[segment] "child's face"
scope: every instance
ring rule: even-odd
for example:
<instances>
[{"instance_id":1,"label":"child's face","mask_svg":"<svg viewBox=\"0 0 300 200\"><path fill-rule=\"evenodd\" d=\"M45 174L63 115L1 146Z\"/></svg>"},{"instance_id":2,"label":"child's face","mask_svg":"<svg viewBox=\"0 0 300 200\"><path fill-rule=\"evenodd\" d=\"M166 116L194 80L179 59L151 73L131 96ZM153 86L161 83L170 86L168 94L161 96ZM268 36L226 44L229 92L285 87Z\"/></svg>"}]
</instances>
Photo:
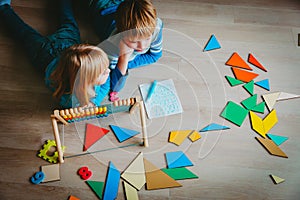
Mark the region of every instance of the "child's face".
<instances>
[{"instance_id":1,"label":"child's face","mask_svg":"<svg viewBox=\"0 0 300 200\"><path fill-rule=\"evenodd\" d=\"M150 46L151 42L151 36L142 38L134 37L136 38L130 37L124 37L123 40L126 45L130 48L136 50L134 51L140 52L144 50Z\"/></svg>"},{"instance_id":2,"label":"child's face","mask_svg":"<svg viewBox=\"0 0 300 200\"><path fill-rule=\"evenodd\" d=\"M105 83L106 82L110 72L110 70L108 67L103 73L99 75L96 81L96 85L101 85Z\"/></svg>"}]
</instances>

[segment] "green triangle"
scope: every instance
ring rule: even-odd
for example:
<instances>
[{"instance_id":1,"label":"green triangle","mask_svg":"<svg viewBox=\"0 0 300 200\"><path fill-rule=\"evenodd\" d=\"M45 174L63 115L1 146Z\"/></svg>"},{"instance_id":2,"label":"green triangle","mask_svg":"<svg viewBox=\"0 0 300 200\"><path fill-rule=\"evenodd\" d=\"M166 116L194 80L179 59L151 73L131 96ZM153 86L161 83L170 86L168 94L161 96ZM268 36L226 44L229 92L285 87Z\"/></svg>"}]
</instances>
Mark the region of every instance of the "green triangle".
<instances>
[{"instance_id":1,"label":"green triangle","mask_svg":"<svg viewBox=\"0 0 300 200\"><path fill-rule=\"evenodd\" d=\"M254 95L242 101L241 103L246 109L251 110L255 107L256 107L257 98L257 94Z\"/></svg>"},{"instance_id":2,"label":"green triangle","mask_svg":"<svg viewBox=\"0 0 300 200\"><path fill-rule=\"evenodd\" d=\"M191 172L191 171L184 167L181 167L177 168L165 168L161 169L161 170L175 180L179 180L188 179L198 178L198 176Z\"/></svg>"},{"instance_id":3,"label":"green triangle","mask_svg":"<svg viewBox=\"0 0 300 200\"><path fill-rule=\"evenodd\" d=\"M229 76L225 76L225 77L231 86L234 86L239 85L244 83L245 82L236 79Z\"/></svg>"},{"instance_id":4,"label":"green triangle","mask_svg":"<svg viewBox=\"0 0 300 200\"><path fill-rule=\"evenodd\" d=\"M261 102L261 103L257 105L253 108L251 110L255 112L262 113L264 113L265 106L265 102Z\"/></svg>"},{"instance_id":5,"label":"green triangle","mask_svg":"<svg viewBox=\"0 0 300 200\"><path fill-rule=\"evenodd\" d=\"M86 182L89 186L95 193L99 198L100 199L102 199L104 184L104 182L94 181L86 181Z\"/></svg>"},{"instance_id":6,"label":"green triangle","mask_svg":"<svg viewBox=\"0 0 300 200\"><path fill-rule=\"evenodd\" d=\"M253 80L249 82L243 86L251 95L253 95L254 87L254 81Z\"/></svg>"}]
</instances>

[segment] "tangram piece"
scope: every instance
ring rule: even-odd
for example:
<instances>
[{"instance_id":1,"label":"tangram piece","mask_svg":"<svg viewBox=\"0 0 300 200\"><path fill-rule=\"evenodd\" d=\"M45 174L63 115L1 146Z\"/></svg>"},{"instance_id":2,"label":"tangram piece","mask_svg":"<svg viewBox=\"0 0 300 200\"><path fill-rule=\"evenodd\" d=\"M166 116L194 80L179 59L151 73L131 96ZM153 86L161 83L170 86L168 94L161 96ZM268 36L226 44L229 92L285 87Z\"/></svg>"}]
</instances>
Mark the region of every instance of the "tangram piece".
<instances>
[{"instance_id":1,"label":"tangram piece","mask_svg":"<svg viewBox=\"0 0 300 200\"><path fill-rule=\"evenodd\" d=\"M253 108L251 110L255 112L262 113L264 113L265 106L265 102L262 102L260 103Z\"/></svg>"},{"instance_id":2,"label":"tangram piece","mask_svg":"<svg viewBox=\"0 0 300 200\"><path fill-rule=\"evenodd\" d=\"M270 174L270 176L272 180L274 183L275 184L279 184L285 181L285 179L279 177L274 175Z\"/></svg>"},{"instance_id":3,"label":"tangram piece","mask_svg":"<svg viewBox=\"0 0 300 200\"><path fill-rule=\"evenodd\" d=\"M104 182L94 181L88 181L90 180L84 182L88 183L87 184L93 191L98 197L100 199L102 199L104 184Z\"/></svg>"},{"instance_id":4,"label":"tangram piece","mask_svg":"<svg viewBox=\"0 0 300 200\"><path fill-rule=\"evenodd\" d=\"M300 98L300 95L293 94L282 92L280 92L280 94L278 98L277 97L277 101L287 100L296 98Z\"/></svg>"},{"instance_id":5,"label":"tangram piece","mask_svg":"<svg viewBox=\"0 0 300 200\"><path fill-rule=\"evenodd\" d=\"M230 129L229 127L221 125L214 123L212 123L200 130L200 132L212 131L221 130Z\"/></svg>"},{"instance_id":6,"label":"tangram piece","mask_svg":"<svg viewBox=\"0 0 300 200\"><path fill-rule=\"evenodd\" d=\"M241 103L246 109L251 110L255 107L256 107L257 103L256 105L257 99L257 94L254 95L242 101Z\"/></svg>"},{"instance_id":7,"label":"tangram piece","mask_svg":"<svg viewBox=\"0 0 300 200\"><path fill-rule=\"evenodd\" d=\"M177 151L175 152L169 152L165 153L167 164L168 168L173 168L182 167L193 166L193 164L187 156L181 151Z\"/></svg>"},{"instance_id":8,"label":"tangram piece","mask_svg":"<svg viewBox=\"0 0 300 200\"><path fill-rule=\"evenodd\" d=\"M166 188L181 187L182 185L180 184L172 178L158 168L150 162L144 158L144 162L146 178L146 189L149 190L162 189Z\"/></svg>"},{"instance_id":9,"label":"tangram piece","mask_svg":"<svg viewBox=\"0 0 300 200\"><path fill-rule=\"evenodd\" d=\"M234 74L236 79L240 80L247 83L251 81L258 76L258 74L251 72L247 71L234 67L231 68Z\"/></svg>"},{"instance_id":10,"label":"tangram piece","mask_svg":"<svg viewBox=\"0 0 300 200\"><path fill-rule=\"evenodd\" d=\"M247 83L243 86L246 90L247 91L252 95L253 95L254 87L254 81L253 80Z\"/></svg>"},{"instance_id":11,"label":"tangram piece","mask_svg":"<svg viewBox=\"0 0 300 200\"><path fill-rule=\"evenodd\" d=\"M80 199L74 196L70 195L68 200L80 200Z\"/></svg>"},{"instance_id":12,"label":"tangram piece","mask_svg":"<svg viewBox=\"0 0 300 200\"><path fill-rule=\"evenodd\" d=\"M250 112L250 116L252 129L258 133L263 137L266 138L266 135L269 131L278 121L276 113L276 110L272 110L263 120L253 112L251 110Z\"/></svg>"},{"instance_id":13,"label":"tangram piece","mask_svg":"<svg viewBox=\"0 0 300 200\"><path fill-rule=\"evenodd\" d=\"M143 154L141 151L137 156L124 171L121 175L121 177L133 186L138 190L140 190L146 182L145 173L145 171L143 159Z\"/></svg>"},{"instance_id":14,"label":"tangram piece","mask_svg":"<svg viewBox=\"0 0 300 200\"><path fill-rule=\"evenodd\" d=\"M191 171L184 167L179 167L181 168L170 168L172 169L166 168L164 168L161 170L175 180L191 179L198 178L198 176L191 172Z\"/></svg>"},{"instance_id":15,"label":"tangram piece","mask_svg":"<svg viewBox=\"0 0 300 200\"><path fill-rule=\"evenodd\" d=\"M175 131L171 131L169 135L169 142L173 143L179 146L193 131L194 130L173 130Z\"/></svg>"},{"instance_id":16,"label":"tangram piece","mask_svg":"<svg viewBox=\"0 0 300 200\"><path fill-rule=\"evenodd\" d=\"M239 85L244 83L245 82L241 81L229 76L225 76L225 77L231 86L234 86Z\"/></svg>"},{"instance_id":17,"label":"tangram piece","mask_svg":"<svg viewBox=\"0 0 300 200\"><path fill-rule=\"evenodd\" d=\"M271 134L267 133L269 134L265 134L278 146L285 142L287 139L288 141L288 137L275 135Z\"/></svg>"},{"instance_id":18,"label":"tangram piece","mask_svg":"<svg viewBox=\"0 0 300 200\"><path fill-rule=\"evenodd\" d=\"M96 142L100 139L106 134L110 131L109 130L96 126L92 124L87 124L86 127L85 137L85 141L83 149L83 151L85 151L89 148Z\"/></svg>"},{"instance_id":19,"label":"tangram piece","mask_svg":"<svg viewBox=\"0 0 300 200\"><path fill-rule=\"evenodd\" d=\"M136 188L133 187L129 184L124 181L123 180L123 185L125 193L126 200L136 200L140 199L138 198L138 194Z\"/></svg>"},{"instance_id":20,"label":"tangram piece","mask_svg":"<svg viewBox=\"0 0 300 200\"><path fill-rule=\"evenodd\" d=\"M239 126L241 126L246 117L248 113L248 110L235 103L231 101L229 101L221 114L222 117L226 119Z\"/></svg>"},{"instance_id":21,"label":"tangram piece","mask_svg":"<svg viewBox=\"0 0 300 200\"><path fill-rule=\"evenodd\" d=\"M51 165L41 166L41 170L45 175L45 177L43 181L42 181L43 183L47 182L60 180L60 171L59 169L60 165L58 164L53 164Z\"/></svg>"},{"instance_id":22,"label":"tangram piece","mask_svg":"<svg viewBox=\"0 0 300 200\"><path fill-rule=\"evenodd\" d=\"M230 66L237 67L249 70L252 70L252 68L240 57L238 53L234 52L232 55L225 64Z\"/></svg>"},{"instance_id":23,"label":"tangram piece","mask_svg":"<svg viewBox=\"0 0 300 200\"><path fill-rule=\"evenodd\" d=\"M275 143L271 140L267 138L255 137L258 141L259 143L260 141L261 145L263 145L266 150L272 155L278 156L281 157L288 158L288 157Z\"/></svg>"},{"instance_id":24,"label":"tangram piece","mask_svg":"<svg viewBox=\"0 0 300 200\"><path fill-rule=\"evenodd\" d=\"M201 137L200 133L194 130L189 136L189 139L193 142L194 142L201 138Z\"/></svg>"},{"instance_id":25,"label":"tangram piece","mask_svg":"<svg viewBox=\"0 0 300 200\"><path fill-rule=\"evenodd\" d=\"M262 97L264 100L270 112L272 110L276 102L276 101L280 94L280 92L276 92L274 93L270 93L262 95Z\"/></svg>"},{"instance_id":26,"label":"tangram piece","mask_svg":"<svg viewBox=\"0 0 300 200\"><path fill-rule=\"evenodd\" d=\"M216 35L211 35L211 36L206 45L207 46L205 46L203 51L208 51L217 49L221 48L221 47L218 41L215 36Z\"/></svg>"},{"instance_id":27,"label":"tangram piece","mask_svg":"<svg viewBox=\"0 0 300 200\"><path fill-rule=\"evenodd\" d=\"M124 128L112 125L109 125L112 130L117 138L119 142L122 142L140 133L137 131Z\"/></svg>"},{"instance_id":28,"label":"tangram piece","mask_svg":"<svg viewBox=\"0 0 300 200\"><path fill-rule=\"evenodd\" d=\"M248 60L248 62L259 68L264 71L267 72L267 71L257 60L251 53L249 53Z\"/></svg>"},{"instance_id":29,"label":"tangram piece","mask_svg":"<svg viewBox=\"0 0 300 200\"><path fill-rule=\"evenodd\" d=\"M255 86L256 85L260 87L269 91L270 91L269 80L267 79L262 80L257 82L255 82Z\"/></svg>"},{"instance_id":30,"label":"tangram piece","mask_svg":"<svg viewBox=\"0 0 300 200\"><path fill-rule=\"evenodd\" d=\"M119 183L120 179L120 174L119 170L115 167L111 161L110 160L108 170L104 187L103 194L103 200L107 200L116 199L118 194Z\"/></svg>"}]
</instances>

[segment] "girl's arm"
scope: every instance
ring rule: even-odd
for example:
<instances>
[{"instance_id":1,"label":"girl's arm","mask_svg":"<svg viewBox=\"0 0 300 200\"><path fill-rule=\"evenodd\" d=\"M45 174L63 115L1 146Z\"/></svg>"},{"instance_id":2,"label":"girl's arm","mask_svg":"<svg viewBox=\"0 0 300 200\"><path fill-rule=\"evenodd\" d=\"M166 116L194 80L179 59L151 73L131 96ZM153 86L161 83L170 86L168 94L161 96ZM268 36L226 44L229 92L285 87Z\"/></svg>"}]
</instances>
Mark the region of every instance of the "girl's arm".
<instances>
[{"instance_id":1,"label":"girl's arm","mask_svg":"<svg viewBox=\"0 0 300 200\"><path fill-rule=\"evenodd\" d=\"M104 84L100 85L95 85L94 87L95 93L95 97L91 98L90 100L94 105L99 106L101 105L101 103L106 96L107 96L110 89L110 77L108 77L106 82Z\"/></svg>"}]
</instances>

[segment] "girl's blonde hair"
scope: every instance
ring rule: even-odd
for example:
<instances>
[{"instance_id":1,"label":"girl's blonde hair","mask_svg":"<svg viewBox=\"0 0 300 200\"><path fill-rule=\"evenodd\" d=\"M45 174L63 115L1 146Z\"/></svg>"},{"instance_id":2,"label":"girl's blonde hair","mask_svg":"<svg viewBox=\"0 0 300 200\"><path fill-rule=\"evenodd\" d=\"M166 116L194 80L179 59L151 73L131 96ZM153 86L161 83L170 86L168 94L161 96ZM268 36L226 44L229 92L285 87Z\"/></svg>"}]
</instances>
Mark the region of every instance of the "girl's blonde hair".
<instances>
[{"instance_id":1,"label":"girl's blonde hair","mask_svg":"<svg viewBox=\"0 0 300 200\"><path fill-rule=\"evenodd\" d=\"M106 53L101 49L97 47L86 44L78 44L70 47L64 51L60 59L57 67L55 71L51 74L50 79L52 82L52 86L56 89L53 95L55 98L60 99L63 94L70 94L74 91L75 94L81 105L88 105L90 97L94 95L93 85L95 84L97 78L107 69L109 65L109 61Z\"/></svg>"},{"instance_id":2,"label":"girl's blonde hair","mask_svg":"<svg viewBox=\"0 0 300 200\"><path fill-rule=\"evenodd\" d=\"M126 35L132 37L136 37L143 38L148 37L152 35L155 29L156 25L156 18L157 20L156 10L152 4L151 0L126 0L120 4L117 10L116 15L116 26L118 33L122 33L126 31Z\"/></svg>"}]
</instances>

